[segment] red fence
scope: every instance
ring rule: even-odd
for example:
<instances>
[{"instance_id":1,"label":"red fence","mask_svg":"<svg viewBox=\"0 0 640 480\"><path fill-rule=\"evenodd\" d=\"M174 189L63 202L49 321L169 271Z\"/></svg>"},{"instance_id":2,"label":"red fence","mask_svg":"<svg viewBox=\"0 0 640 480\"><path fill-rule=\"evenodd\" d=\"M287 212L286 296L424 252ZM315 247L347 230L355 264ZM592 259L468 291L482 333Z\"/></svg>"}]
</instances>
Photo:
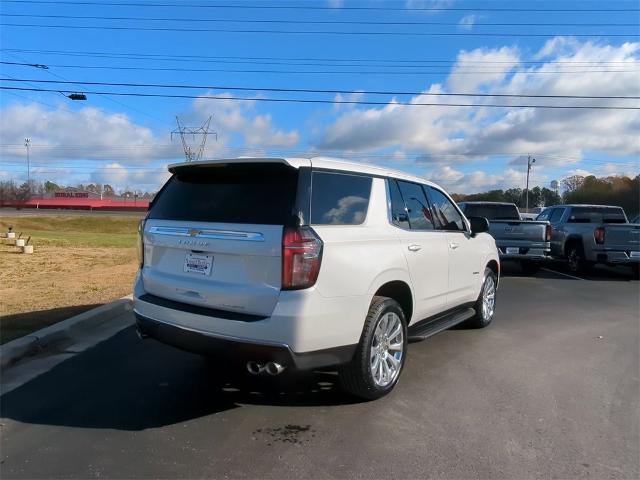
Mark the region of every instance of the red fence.
<instances>
[{"instance_id":1,"label":"red fence","mask_svg":"<svg viewBox=\"0 0 640 480\"><path fill-rule=\"evenodd\" d=\"M4 207L25 208L54 209L96 210L136 211L144 211L148 209L149 204L148 200L125 201L106 199L72 198L49 198L45 199L31 199L23 202L17 201L0 201L0 206Z\"/></svg>"}]
</instances>

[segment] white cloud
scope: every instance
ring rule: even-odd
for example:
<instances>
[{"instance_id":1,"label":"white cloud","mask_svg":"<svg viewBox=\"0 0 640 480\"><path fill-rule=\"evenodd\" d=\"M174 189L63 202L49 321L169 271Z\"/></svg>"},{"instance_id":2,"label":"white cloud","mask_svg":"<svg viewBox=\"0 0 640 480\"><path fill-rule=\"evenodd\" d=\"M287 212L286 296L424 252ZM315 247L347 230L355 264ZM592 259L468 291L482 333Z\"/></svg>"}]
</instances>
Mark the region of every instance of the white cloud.
<instances>
[{"instance_id":1,"label":"white cloud","mask_svg":"<svg viewBox=\"0 0 640 480\"><path fill-rule=\"evenodd\" d=\"M91 106L71 112L63 107L49 108L33 103L25 104L13 103L0 110L0 156L9 162L13 177L20 181L26 180L26 170L21 167L27 152L23 144L25 137L31 138L31 157L33 178L53 180L65 184L91 182L108 183L121 188L128 185L151 190L157 188L167 177L165 164L184 160L182 147L178 137L172 140L168 131L158 133L136 123L123 113L110 113ZM275 127L271 115L256 113L255 102L238 102L230 100L211 100L199 99L192 103L190 110L180 117L189 125L200 125L211 113L213 117L211 128L219 132L219 142L209 138L204 157L212 157L224 151L236 156L235 148L246 150L241 153L245 155L254 152L264 156L269 147L291 147L299 143L298 131L286 131Z\"/></svg>"},{"instance_id":2,"label":"white cloud","mask_svg":"<svg viewBox=\"0 0 640 480\"><path fill-rule=\"evenodd\" d=\"M198 98L193 102L192 111L188 114L192 117L199 118L199 122L213 114L211 128L217 131L219 142L208 150L210 154L215 152L215 147L219 148L230 142L234 136L240 136L244 144L250 147L293 147L299 143L299 134L296 130L286 131L274 127L272 116L267 114L261 115L255 113L256 102L230 100L209 100L205 98ZM232 95L226 94L215 94L216 97Z\"/></svg>"},{"instance_id":3,"label":"white cloud","mask_svg":"<svg viewBox=\"0 0 640 480\"><path fill-rule=\"evenodd\" d=\"M449 7L454 4L454 0L407 0L405 3L405 8L411 9L414 8L419 9L436 10L440 8L445 8Z\"/></svg>"},{"instance_id":4,"label":"white cloud","mask_svg":"<svg viewBox=\"0 0 640 480\"><path fill-rule=\"evenodd\" d=\"M473 14L463 16L459 22L459 26L461 29L471 31L474 25L477 20L477 15Z\"/></svg>"},{"instance_id":5,"label":"white cloud","mask_svg":"<svg viewBox=\"0 0 640 480\"><path fill-rule=\"evenodd\" d=\"M131 162L140 162L152 159L162 159L175 158L180 149L169 144L169 138L160 138L148 128L134 123L127 115L120 113L108 113L93 107L84 108L73 112L62 108L48 109L32 102L31 104L12 104L0 111L0 144L17 146L2 148L3 155L19 157L27 156L23 146L24 138L29 137L32 142L32 154L42 161L60 159L84 159L125 158Z\"/></svg>"},{"instance_id":6,"label":"white cloud","mask_svg":"<svg viewBox=\"0 0 640 480\"><path fill-rule=\"evenodd\" d=\"M161 167L153 170L134 170L118 162L114 162L106 165L90 174L90 181L94 183L109 184L118 189L122 189L129 187L151 191L156 189L169 178L170 175L166 169Z\"/></svg>"},{"instance_id":7,"label":"white cloud","mask_svg":"<svg viewBox=\"0 0 640 480\"><path fill-rule=\"evenodd\" d=\"M467 193L483 191L495 189L524 188L526 181L526 171L509 168L499 173L490 174L482 170L476 170L466 173L446 165L427 171L427 177L442 186L450 192L463 193ZM537 175L530 179L530 186L539 185L545 185L549 183L548 177L542 175Z\"/></svg>"},{"instance_id":8,"label":"white cloud","mask_svg":"<svg viewBox=\"0 0 640 480\"><path fill-rule=\"evenodd\" d=\"M366 152L382 149L424 152L426 160L443 158L439 155L455 155L454 160L460 162L478 161L500 153L528 153L539 156L536 171L543 172L546 167L579 163L585 152L614 156L636 156L640 154L640 112L619 110L540 109L524 108L499 109L483 107L400 106L394 98L387 105L377 108L359 108L341 112L335 121L327 127L317 143L319 148ZM636 72L603 72L598 70L633 70L638 64L640 43L626 43L618 46L558 38L548 42L538 53L546 59L545 63L533 67L522 64L520 52L515 48L508 47L462 51L452 73L479 69L484 71L467 75L450 75L444 84L432 84L425 92L497 93L555 95L639 95L639 85ZM456 98L418 95L408 100L414 103L503 103L530 104L621 105L619 100ZM564 63L554 64L548 62L593 62L591 67L576 73L576 68ZM613 68L603 62L631 62L628 68ZM490 177L479 179L478 175L474 181L484 181L488 186L493 181ZM479 66L483 61L501 62ZM497 185L503 180L495 179Z\"/></svg>"},{"instance_id":9,"label":"white cloud","mask_svg":"<svg viewBox=\"0 0 640 480\"><path fill-rule=\"evenodd\" d=\"M347 109L352 109L356 107L356 104L348 103L341 103L344 102L357 102L362 100L364 96L364 93L360 91L346 94L337 93L334 97L334 110Z\"/></svg>"},{"instance_id":10,"label":"white cloud","mask_svg":"<svg viewBox=\"0 0 640 480\"><path fill-rule=\"evenodd\" d=\"M520 63L520 53L516 47L502 47L493 49L481 48L470 51L463 50L458 54L456 63L447 81L447 86L453 91L466 93L471 92L480 92L490 87L497 87L504 81L507 76Z\"/></svg>"}]
</instances>

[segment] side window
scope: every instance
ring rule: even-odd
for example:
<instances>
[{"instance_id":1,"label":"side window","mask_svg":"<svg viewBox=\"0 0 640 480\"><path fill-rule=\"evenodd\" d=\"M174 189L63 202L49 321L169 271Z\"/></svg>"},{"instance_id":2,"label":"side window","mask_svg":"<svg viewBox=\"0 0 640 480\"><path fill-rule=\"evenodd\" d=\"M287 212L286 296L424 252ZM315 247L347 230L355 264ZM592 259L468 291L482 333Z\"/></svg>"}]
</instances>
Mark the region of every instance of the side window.
<instances>
[{"instance_id":1,"label":"side window","mask_svg":"<svg viewBox=\"0 0 640 480\"><path fill-rule=\"evenodd\" d=\"M561 218L564 212L564 208L558 208L553 210L553 212L550 217L550 222L554 223L560 221Z\"/></svg>"},{"instance_id":2,"label":"side window","mask_svg":"<svg viewBox=\"0 0 640 480\"><path fill-rule=\"evenodd\" d=\"M372 177L318 171L313 171L312 178L311 211L310 224L321 225L358 225L363 223L366 217L370 197L372 181Z\"/></svg>"},{"instance_id":3,"label":"side window","mask_svg":"<svg viewBox=\"0 0 640 480\"><path fill-rule=\"evenodd\" d=\"M429 195L431 201L435 223L438 230L459 231L465 231L465 224L461 215L450 200L440 191L432 187L428 187Z\"/></svg>"},{"instance_id":4,"label":"side window","mask_svg":"<svg viewBox=\"0 0 640 480\"><path fill-rule=\"evenodd\" d=\"M405 205L397 183L395 179L388 179L388 184L390 195L391 211L392 223L401 228L408 229L410 228L409 219Z\"/></svg>"},{"instance_id":5,"label":"side window","mask_svg":"<svg viewBox=\"0 0 640 480\"><path fill-rule=\"evenodd\" d=\"M413 230L433 230L434 226L431 212L427 198L423 189L420 185L413 183L402 181L397 181L406 206L410 228Z\"/></svg>"},{"instance_id":6,"label":"side window","mask_svg":"<svg viewBox=\"0 0 640 480\"><path fill-rule=\"evenodd\" d=\"M547 209L541 213L536 217L536 220L543 221L549 220L550 214L555 210L551 209Z\"/></svg>"}]
</instances>

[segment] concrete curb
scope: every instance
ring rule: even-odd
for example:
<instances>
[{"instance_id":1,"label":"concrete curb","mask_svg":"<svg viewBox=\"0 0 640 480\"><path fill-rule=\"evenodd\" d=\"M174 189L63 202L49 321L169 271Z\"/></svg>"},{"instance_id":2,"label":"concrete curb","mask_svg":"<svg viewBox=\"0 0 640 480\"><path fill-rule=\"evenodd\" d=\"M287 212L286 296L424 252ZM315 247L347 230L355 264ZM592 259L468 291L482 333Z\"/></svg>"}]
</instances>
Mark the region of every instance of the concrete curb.
<instances>
[{"instance_id":1,"label":"concrete curb","mask_svg":"<svg viewBox=\"0 0 640 480\"><path fill-rule=\"evenodd\" d=\"M133 306L132 296L126 296L115 301L87 311L20 338L14 340L0 346L0 368L5 368L17 362L25 357L40 353L45 349L54 348L65 348L74 343L75 339L107 323L116 317L132 310Z\"/></svg>"}]
</instances>

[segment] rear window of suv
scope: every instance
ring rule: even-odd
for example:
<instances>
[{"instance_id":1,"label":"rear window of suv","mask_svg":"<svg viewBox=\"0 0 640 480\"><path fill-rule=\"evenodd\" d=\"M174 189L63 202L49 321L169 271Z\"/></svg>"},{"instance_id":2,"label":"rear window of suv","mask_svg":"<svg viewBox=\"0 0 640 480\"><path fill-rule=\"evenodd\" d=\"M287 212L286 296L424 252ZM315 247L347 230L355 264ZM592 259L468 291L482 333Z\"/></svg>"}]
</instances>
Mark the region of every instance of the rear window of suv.
<instances>
[{"instance_id":1,"label":"rear window of suv","mask_svg":"<svg viewBox=\"0 0 640 480\"><path fill-rule=\"evenodd\" d=\"M227 223L289 225L293 222L293 215L297 186L298 171L294 168L279 164L224 164L193 167L187 166L179 168L165 185L156 198L147 217L154 219Z\"/></svg>"},{"instance_id":2,"label":"rear window of suv","mask_svg":"<svg viewBox=\"0 0 640 480\"><path fill-rule=\"evenodd\" d=\"M317 171L313 171L312 178L311 210L310 223L317 225L355 225L362 224L366 218L369 202L372 183L372 178L367 176Z\"/></svg>"}]
</instances>

